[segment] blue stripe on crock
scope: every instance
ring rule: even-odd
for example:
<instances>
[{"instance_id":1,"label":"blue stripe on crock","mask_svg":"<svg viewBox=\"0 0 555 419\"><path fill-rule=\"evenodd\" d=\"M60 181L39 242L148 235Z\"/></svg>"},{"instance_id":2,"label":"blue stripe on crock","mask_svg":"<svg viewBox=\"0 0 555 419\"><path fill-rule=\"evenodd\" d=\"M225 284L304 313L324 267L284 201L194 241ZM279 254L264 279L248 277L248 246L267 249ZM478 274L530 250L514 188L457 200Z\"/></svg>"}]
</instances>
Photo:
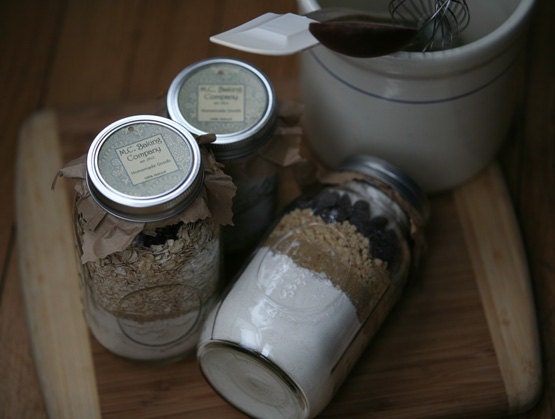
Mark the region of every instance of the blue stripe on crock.
<instances>
[{"instance_id":1,"label":"blue stripe on crock","mask_svg":"<svg viewBox=\"0 0 555 419\"><path fill-rule=\"evenodd\" d=\"M457 100L471 95L487 87L492 84L504 75L516 62L518 58L516 58L496 76L484 84L468 92L454 96L440 99L419 101L417 100L407 100L391 98L379 95L375 93L369 92L358 87L341 78L326 66L319 57L315 54L313 50L310 50L309 53L320 66L332 77L341 83L354 90L362 94L386 101L395 103L417 105L425 105L442 103Z\"/></svg>"}]
</instances>

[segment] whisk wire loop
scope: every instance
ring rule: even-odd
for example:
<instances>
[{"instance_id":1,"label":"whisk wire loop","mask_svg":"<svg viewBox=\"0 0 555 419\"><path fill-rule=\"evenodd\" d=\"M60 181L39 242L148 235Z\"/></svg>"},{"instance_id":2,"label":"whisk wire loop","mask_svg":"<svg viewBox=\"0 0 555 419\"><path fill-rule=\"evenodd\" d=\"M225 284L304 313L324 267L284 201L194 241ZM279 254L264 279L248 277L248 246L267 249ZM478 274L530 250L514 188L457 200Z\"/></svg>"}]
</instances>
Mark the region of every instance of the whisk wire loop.
<instances>
[{"instance_id":1,"label":"whisk wire loop","mask_svg":"<svg viewBox=\"0 0 555 419\"><path fill-rule=\"evenodd\" d=\"M470 15L467 0L391 0L389 4L389 11L391 16L395 21L403 23L410 22L416 22L420 33L415 42L411 47L412 50L430 51L441 49L446 49L455 46L459 38L459 34L467 27L470 21Z\"/></svg>"}]
</instances>

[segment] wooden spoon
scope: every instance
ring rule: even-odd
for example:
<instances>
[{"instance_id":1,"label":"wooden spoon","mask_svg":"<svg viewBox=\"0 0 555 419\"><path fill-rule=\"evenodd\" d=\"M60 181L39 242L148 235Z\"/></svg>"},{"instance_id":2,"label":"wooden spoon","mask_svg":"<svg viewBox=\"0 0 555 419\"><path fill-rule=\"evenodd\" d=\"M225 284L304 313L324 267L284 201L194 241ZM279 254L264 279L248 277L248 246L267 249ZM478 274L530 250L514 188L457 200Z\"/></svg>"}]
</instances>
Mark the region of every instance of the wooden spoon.
<instances>
[{"instance_id":1,"label":"wooden spoon","mask_svg":"<svg viewBox=\"0 0 555 419\"><path fill-rule=\"evenodd\" d=\"M399 51L414 41L418 33L417 23L393 23L389 18L361 11L344 8L322 8L309 13L305 16L317 21L309 24L309 31L321 44L334 51L349 56L365 58L380 56Z\"/></svg>"},{"instance_id":2,"label":"wooden spoon","mask_svg":"<svg viewBox=\"0 0 555 419\"><path fill-rule=\"evenodd\" d=\"M401 50L412 42L416 37L418 33L418 29L412 26L392 24L367 22L361 21L331 21L329 22L315 22L309 24L309 31L321 44L334 51L346 55L356 57L367 58L386 55Z\"/></svg>"}]
</instances>

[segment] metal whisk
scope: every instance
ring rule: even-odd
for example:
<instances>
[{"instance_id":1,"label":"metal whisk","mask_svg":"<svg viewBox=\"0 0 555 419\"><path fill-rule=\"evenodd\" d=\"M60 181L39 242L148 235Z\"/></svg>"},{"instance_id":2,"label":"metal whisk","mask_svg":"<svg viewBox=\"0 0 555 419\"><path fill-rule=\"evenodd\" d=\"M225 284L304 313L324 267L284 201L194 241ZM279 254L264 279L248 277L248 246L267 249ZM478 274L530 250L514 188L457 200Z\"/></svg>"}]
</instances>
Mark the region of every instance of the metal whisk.
<instances>
[{"instance_id":1,"label":"metal whisk","mask_svg":"<svg viewBox=\"0 0 555 419\"><path fill-rule=\"evenodd\" d=\"M391 0L389 4L389 11L394 22L416 22L419 29L419 34L413 43L406 48L409 50L432 51L446 49L454 47L458 42L460 33L468 26L470 19L470 14L468 5L466 0Z\"/></svg>"}]
</instances>

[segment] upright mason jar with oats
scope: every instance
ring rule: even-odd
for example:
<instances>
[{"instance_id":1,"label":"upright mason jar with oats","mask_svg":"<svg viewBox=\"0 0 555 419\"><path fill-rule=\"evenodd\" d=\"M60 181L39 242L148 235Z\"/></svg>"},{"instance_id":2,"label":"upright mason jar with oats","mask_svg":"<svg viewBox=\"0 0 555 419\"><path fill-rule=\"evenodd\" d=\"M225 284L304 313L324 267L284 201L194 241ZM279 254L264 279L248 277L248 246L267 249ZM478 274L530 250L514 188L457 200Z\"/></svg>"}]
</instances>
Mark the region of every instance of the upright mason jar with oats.
<instances>
[{"instance_id":1,"label":"upright mason jar with oats","mask_svg":"<svg viewBox=\"0 0 555 419\"><path fill-rule=\"evenodd\" d=\"M115 354L128 358L147 361L176 359L194 350L198 339L200 325L219 291L219 264L220 260L219 225L209 218L189 222L183 214L196 203L203 188L204 175L200 149L194 137L181 126L166 118L142 115L116 121L101 131L92 143L86 157L86 173L75 206L75 223L79 257L83 263L82 278L84 313L91 331L100 343Z\"/></svg>"},{"instance_id":2,"label":"upright mason jar with oats","mask_svg":"<svg viewBox=\"0 0 555 419\"><path fill-rule=\"evenodd\" d=\"M222 397L250 416L261 418L310 418L321 412L331 399L401 294L422 247L423 226L427 217L427 201L418 186L388 163L367 156L356 156L345 161L338 171L329 175L318 191L302 196L290 205L257 250L236 282L209 316L202 333L197 354L203 374Z\"/></svg>"},{"instance_id":3,"label":"upright mason jar with oats","mask_svg":"<svg viewBox=\"0 0 555 419\"><path fill-rule=\"evenodd\" d=\"M227 58L213 58L198 62L184 69L173 80L167 94L167 111L170 118L183 125L188 131L198 135L209 133L216 134L216 139L210 146L217 160L225 164L225 172L232 177L237 189L233 202L233 226L225 226L222 231L223 248L228 268L236 259L240 260L253 249L273 219L277 202L278 174L256 169L261 166L255 153L270 141L277 123L278 113L274 92L270 82L264 74L253 66L243 61Z\"/></svg>"}]
</instances>

